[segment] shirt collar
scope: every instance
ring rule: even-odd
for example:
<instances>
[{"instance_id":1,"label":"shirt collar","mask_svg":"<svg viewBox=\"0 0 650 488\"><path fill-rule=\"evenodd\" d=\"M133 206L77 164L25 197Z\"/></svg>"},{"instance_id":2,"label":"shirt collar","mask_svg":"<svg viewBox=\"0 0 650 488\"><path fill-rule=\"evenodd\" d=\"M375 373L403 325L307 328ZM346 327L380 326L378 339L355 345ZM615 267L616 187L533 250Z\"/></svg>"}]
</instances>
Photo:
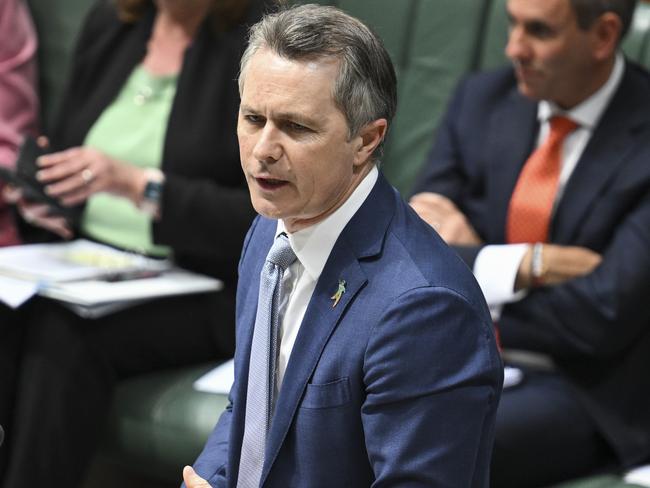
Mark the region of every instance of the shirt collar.
<instances>
[{"instance_id":1,"label":"shirt collar","mask_svg":"<svg viewBox=\"0 0 650 488\"><path fill-rule=\"evenodd\" d=\"M564 115L577 123L582 127L592 130L597 124L622 80L625 64L623 55L619 52L616 56L615 63L611 73L607 81L600 89L587 99L570 110L563 110L554 103L546 100L540 101L538 105L538 120L542 123L547 122L553 115Z\"/></svg>"},{"instance_id":2,"label":"shirt collar","mask_svg":"<svg viewBox=\"0 0 650 488\"><path fill-rule=\"evenodd\" d=\"M370 172L364 178L346 201L334 212L323 220L306 228L290 234L286 231L283 221L278 219L276 236L283 232L287 233L292 248L298 259L312 279L317 280L320 275L339 236L347 224L368 197L378 178L378 169L374 165Z\"/></svg>"}]
</instances>

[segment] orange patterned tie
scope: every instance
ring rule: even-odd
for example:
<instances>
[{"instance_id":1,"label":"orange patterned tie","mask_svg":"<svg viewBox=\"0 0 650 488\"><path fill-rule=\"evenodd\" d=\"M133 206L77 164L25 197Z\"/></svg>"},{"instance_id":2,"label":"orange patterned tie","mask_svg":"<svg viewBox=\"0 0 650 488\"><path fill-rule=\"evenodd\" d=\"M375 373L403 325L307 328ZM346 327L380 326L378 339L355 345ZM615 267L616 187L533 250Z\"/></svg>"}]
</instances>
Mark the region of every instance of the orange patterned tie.
<instances>
[{"instance_id":1,"label":"orange patterned tie","mask_svg":"<svg viewBox=\"0 0 650 488\"><path fill-rule=\"evenodd\" d=\"M565 117L555 116L550 119L550 133L544 142L532 153L521 171L510 201L507 220L506 237L508 243L523 243L546 242L548 238L549 226L560 174L562 148L565 137L577 128L578 124Z\"/></svg>"}]
</instances>

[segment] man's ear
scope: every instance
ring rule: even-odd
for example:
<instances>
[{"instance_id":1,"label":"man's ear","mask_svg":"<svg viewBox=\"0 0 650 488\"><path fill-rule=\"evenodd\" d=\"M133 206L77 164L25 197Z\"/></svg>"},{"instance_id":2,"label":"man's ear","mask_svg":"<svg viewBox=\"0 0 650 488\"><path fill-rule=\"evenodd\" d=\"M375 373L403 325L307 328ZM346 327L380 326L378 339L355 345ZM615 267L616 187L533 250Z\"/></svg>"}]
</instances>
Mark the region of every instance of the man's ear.
<instances>
[{"instance_id":1,"label":"man's ear","mask_svg":"<svg viewBox=\"0 0 650 488\"><path fill-rule=\"evenodd\" d=\"M388 124L387 120L382 118L371 122L362 127L355 138L356 146L354 165L358 166L363 164L369 160L375 150L383 140L386 134L388 128Z\"/></svg>"},{"instance_id":2,"label":"man's ear","mask_svg":"<svg viewBox=\"0 0 650 488\"><path fill-rule=\"evenodd\" d=\"M606 12L597 19L591 29L593 34L593 54L597 60L602 61L610 58L617 49L622 30L622 23L620 17L612 12Z\"/></svg>"}]
</instances>

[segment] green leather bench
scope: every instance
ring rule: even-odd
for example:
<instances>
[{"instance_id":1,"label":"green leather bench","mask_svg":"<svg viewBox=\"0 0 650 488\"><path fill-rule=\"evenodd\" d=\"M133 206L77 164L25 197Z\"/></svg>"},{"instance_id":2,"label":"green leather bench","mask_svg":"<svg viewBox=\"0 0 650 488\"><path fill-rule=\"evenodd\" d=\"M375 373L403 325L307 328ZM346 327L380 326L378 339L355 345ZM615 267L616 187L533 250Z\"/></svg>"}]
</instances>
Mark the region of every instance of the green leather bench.
<instances>
[{"instance_id":1,"label":"green leather bench","mask_svg":"<svg viewBox=\"0 0 650 488\"><path fill-rule=\"evenodd\" d=\"M408 191L428 150L432 137L455 83L465 72L503 64L507 25L503 0L318 0L318 3L336 5L359 17L373 27L383 38L396 66L399 80L399 111L390 133L383 160L383 169L392 183L402 191ZM169 482L178 481L181 467L195 458L226 403L226 396L196 392L192 387L192 382L215 365L208 365L157 373L125 381L118 389L105 437L104 455L126 467ZM70 52L78 26L93 0L28 0L40 37L39 60L44 133L50 126L68 67ZM643 3L639 7L631 34L623 47L628 56L650 67L650 3ZM562 488L614 488L626 485L617 477L605 476L563 485Z\"/></svg>"}]
</instances>

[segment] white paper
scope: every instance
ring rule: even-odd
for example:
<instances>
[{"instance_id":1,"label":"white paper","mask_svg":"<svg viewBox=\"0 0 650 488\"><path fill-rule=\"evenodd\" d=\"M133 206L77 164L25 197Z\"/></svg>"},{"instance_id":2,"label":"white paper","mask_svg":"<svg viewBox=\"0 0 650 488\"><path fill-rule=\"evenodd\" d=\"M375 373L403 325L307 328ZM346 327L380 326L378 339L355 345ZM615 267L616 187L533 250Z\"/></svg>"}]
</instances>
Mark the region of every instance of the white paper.
<instances>
[{"instance_id":1,"label":"white paper","mask_svg":"<svg viewBox=\"0 0 650 488\"><path fill-rule=\"evenodd\" d=\"M169 261L152 259L133 253L118 250L108 246L81 239L75 241L56 243L20 245L0 248L0 275L29 280L45 282L59 282L79 280L102 276L112 273L135 269L160 270L168 269L171 265Z\"/></svg>"},{"instance_id":2,"label":"white paper","mask_svg":"<svg viewBox=\"0 0 650 488\"><path fill-rule=\"evenodd\" d=\"M193 385L195 390L211 393L222 394L229 394L231 388L234 381L234 360L232 359L221 364L195 381Z\"/></svg>"},{"instance_id":3,"label":"white paper","mask_svg":"<svg viewBox=\"0 0 650 488\"><path fill-rule=\"evenodd\" d=\"M49 284L41 286L40 295L85 306L90 306L104 304L112 302L149 299L164 296L188 294L220 290L223 286L221 280L176 268L157 277L114 282L109 282L98 280L91 280Z\"/></svg>"},{"instance_id":4,"label":"white paper","mask_svg":"<svg viewBox=\"0 0 650 488\"><path fill-rule=\"evenodd\" d=\"M503 388L507 388L515 386L519 384L523 379L524 375L522 370L518 368L509 366L504 366L504 379Z\"/></svg>"},{"instance_id":5,"label":"white paper","mask_svg":"<svg viewBox=\"0 0 650 488\"><path fill-rule=\"evenodd\" d=\"M38 292L39 284L38 282L22 280L3 276L0 276L0 300L8 306L14 309L20 306L32 297Z\"/></svg>"},{"instance_id":6,"label":"white paper","mask_svg":"<svg viewBox=\"0 0 650 488\"><path fill-rule=\"evenodd\" d=\"M644 465L646 466L641 466L629 471L624 477L624 482L645 487L650 487L650 465Z\"/></svg>"},{"instance_id":7,"label":"white paper","mask_svg":"<svg viewBox=\"0 0 650 488\"><path fill-rule=\"evenodd\" d=\"M100 244L82 239L70 242L13 246L0 249L0 299L15 309L35 294L58 300L81 316L92 318L101 316L159 297L222 290L223 284L220 280L174 267L170 261L153 259L129 252L122 251ZM143 272L157 276L140 279L124 279L126 275L131 278L136 274L140 276ZM106 281L109 276L113 278L120 277L119 281Z\"/></svg>"}]
</instances>

